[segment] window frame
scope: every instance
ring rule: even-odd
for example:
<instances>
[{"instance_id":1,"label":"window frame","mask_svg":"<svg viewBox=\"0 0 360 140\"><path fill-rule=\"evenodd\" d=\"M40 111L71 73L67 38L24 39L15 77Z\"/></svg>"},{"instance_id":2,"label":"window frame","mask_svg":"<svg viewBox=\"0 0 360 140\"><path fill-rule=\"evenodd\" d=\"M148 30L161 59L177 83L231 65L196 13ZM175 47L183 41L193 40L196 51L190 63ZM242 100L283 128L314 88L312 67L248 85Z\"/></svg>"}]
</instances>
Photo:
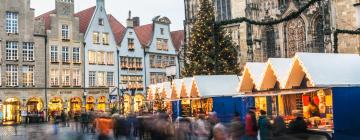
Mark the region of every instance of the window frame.
<instances>
[{"instance_id":1,"label":"window frame","mask_svg":"<svg viewBox=\"0 0 360 140\"><path fill-rule=\"evenodd\" d=\"M17 61L18 59L18 42L14 41L6 41L6 60L9 61Z\"/></svg>"},{"instance_id":2,"label":"window frame","mask_svg":"<svg viewBox=\"0 0 360 140\"><path fill-rule=\"evenodd\" d=\"M18 65L14 64L6 64L6 86L9 87L17 87L18 85L19 80L18 73Z\"/></svg>"},{"instance_id":3,"label":"window frame","mask_svg":"<svg viewBox=\"0 0 360 140\"><path fill-rule=\"evenodd\" d=\"M59 62L59 61L58 46L54 45L51 45L50 52L50 62L54 63L57 62L55 63Z\"/></svg>"},{"instance_id":4,"label":"window frame","mask_svg":"<svg viewBox=\"0 0 360 140\"><path fill-rule=\"evenodd\" d=\"M23 70L23 86L27 87L34 86L34 71L35 67L32 65L23 65L22 72Z\"/></svg>"},{"instance_id":5,"label":"window frame","mask_svg":"<svg viewBox=\"0 0 360 140\"><path fill-rule=\"evenodd\" d=\"M70 63L70 62L69 47L67 46L62 46L62 62L65 63Z\"/></svg>"},{"instance_id":6,"label":"window frame","mask_svg":"<svg viewBox=\"0 0 360 140\"><path fill-rule=\"evenodd\" d=\"M72 56L73 63L81 63L81 58L80 60L81 57L80 52L80 48L79 47L75 47L73 48L72 49L72 54L73 58Z\"/></svg>"},{"instance_id":7,"label":"window frame","mask_svg":"<svg viewBox=\"0 0 360 140\"><path fill-rule=\"evenodd\" d=\"M19 14L18 12L6 11L5 16L5 32L8 34L18 34L19 30Z\"/></svg>"},{"instance_id":8,"label":"window frame","mask_svg":"<svg viewBox=\"0 0 360 140\"><path fill-rule=\"evenodd\" d=\"M23 45L23 61L35 61L34 52L34 43L32 42L24 42Z\"/></svg>"}]
</instances>

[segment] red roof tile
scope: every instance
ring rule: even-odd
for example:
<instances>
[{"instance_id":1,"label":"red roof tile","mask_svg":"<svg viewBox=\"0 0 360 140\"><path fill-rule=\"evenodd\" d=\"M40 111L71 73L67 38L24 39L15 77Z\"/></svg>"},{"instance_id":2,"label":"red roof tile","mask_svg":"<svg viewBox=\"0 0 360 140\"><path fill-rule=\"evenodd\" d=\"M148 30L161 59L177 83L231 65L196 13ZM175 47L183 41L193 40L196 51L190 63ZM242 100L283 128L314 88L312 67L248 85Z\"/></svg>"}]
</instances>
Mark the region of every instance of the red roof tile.
<instances>
[{"instance_id":1,"label":"red roof tile","mask_svg":"<svg viewBox=\"0 0 360 140\"><path fill-rule=\"evenodd\" d=\"M91 7L87 9L81 11L77 13L74 14L76 15L74 16L79 17L79 22L80 26L79 24L80 32L82 33L86 33L86 31L89 25L94 12L96 8L96 6L92 6L94 7Z\"/></svg>"},{"instance_id":2,"label":"red roof tile","mask_svg":"<svg viewBox=\"0 0 360 140\"><path fill-rule=\"evenodd\" d=\"M184 30L177 30L179 31L175 31L171 32L171 36L173 43L174 46L177 51L179 51L179 50L181 47L184 41Z\"/></svg>"},{"instance_id":3,"label":"red roof tile","mask_svg":"<svg viewBox=\"0 0 360 140\"><path fill-rule=\"evenodd\" d=\"M120 43L121 42L123 37L125 34L126 28L114 17L110 14L109 13L108 18L109 22L112 29L112 31L115 37L116 43Z\"/></svg>"},{"instance_id":4,"label":"red roof tile","mask_svg":"<svg viewBox=\"0 0 360 140\"><path fill-rule=\"evenodd\" d=\"M56 12L55 10L52 10L50 11L36 17L35 16L35 20L43 20L45 23L45 29L47 30L51 29L51 19L50 15L53 14L57 13Z\"/></svg>"},{"instance_id":5,"label":"red roof tile","mask_svg":"<svg viewBox=\"0 0 360 140\"><path fill-rule=\"evenodd\" d=\"M140 42L142 46L146 46L146 48L149 44L152 38L153 34L153 24L149 24L141 26L135 28L135 31Z\"/></svg>"}]
</instances>

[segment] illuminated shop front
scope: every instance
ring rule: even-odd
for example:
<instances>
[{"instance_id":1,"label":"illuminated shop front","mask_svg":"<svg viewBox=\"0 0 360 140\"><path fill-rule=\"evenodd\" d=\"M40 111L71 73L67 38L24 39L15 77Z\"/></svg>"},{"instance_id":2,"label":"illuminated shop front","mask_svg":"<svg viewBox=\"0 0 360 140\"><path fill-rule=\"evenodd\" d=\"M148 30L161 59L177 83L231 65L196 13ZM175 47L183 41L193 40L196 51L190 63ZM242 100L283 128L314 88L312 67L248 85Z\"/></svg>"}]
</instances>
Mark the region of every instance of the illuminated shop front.
<instances>
[{"instance_id":1,"label":"illuminated shop front","mask_svg":"<svg viewBox=\"0 0 360 140\"><path fill-rule=\"evenodd\" d=\"M141 94L137 94L136 96L135 94L134 101L134 110L135 112L139 112L143 110L144 109L144 105L145 97Z\"/></svg>"},{"instance_id":2,"label":"illuminated shop front","mask_svg":"<svg viewBox=\"0 0 360 140\"><path fill-rule=\"evenodd\" d=\"M27 110L28 114L37 114L42 111L44 106L43 102L40 98L32 97L34 98L30 98L27 102Z\"/></svg>"},{"instance_id":3,"label":"illuminated shop front","mask_svg":"<svg viewBox=\"0 0 360 140\"><path fill-rule=\"evenodd\" d=\"M95 109L95 98L92 96L88 96L86 99L86 111L94 111Z\"/></svg>"},{"instance_id":4,"label":"illuminated shop front","mask_svg":"<svg viewBox=\"0 0 360 140\"><path fill-rule=\"evenodd\" d=\"M67 111L71 111L75 113L80 113L82 110L82 101L80 97L75 97L71 98L68 104L69 104L69 108L68 108L69 110Z\"/></svg>"},{"instance_id":5,"label":"illuminated shop front","mask_svg":"<svg viewBox=\"0 0 360 140\"><path fill-rule=\"evenodd\" d=\"M50 100L48 105L49 111L50 116L54 117L55 113L60 113L63 109L63 100L59 97L54 97L51 99Z\"/></svg>"},{"instance_id":6,"label":"illuminated shop front","mask_svg":"<svg viewBox=\"0 0 360 140\"><path fill-rule=\"evenodd\" d=\"M21 121L20 110L20 100L17 98L9 98L5 100L2 106L3 118L3 124L15 124L20 122Z\"/></svg>"},{"instance_id":7,"label":"illuminated shop front","mask_svg":"<svg viewBox=\"0 0 360 140\"><path fill-rule=\"evenodd\" d=\"M104 96L100 96L98 99L97 110L101 112L105 112L106 110L106 97Z\"/></svg>"},{"instance_id":8,"label":"illuminated shop front","mask_svg":"<svg viewBox=\"0 0 360 140\"><path fill-rule=\"evenodd\" d=\"M131 112L131 96L128 94L124 94L124 102L123 103L124 107L123 110L124 108L124 113L127 114Z\"/></svg>"}]
</instances>

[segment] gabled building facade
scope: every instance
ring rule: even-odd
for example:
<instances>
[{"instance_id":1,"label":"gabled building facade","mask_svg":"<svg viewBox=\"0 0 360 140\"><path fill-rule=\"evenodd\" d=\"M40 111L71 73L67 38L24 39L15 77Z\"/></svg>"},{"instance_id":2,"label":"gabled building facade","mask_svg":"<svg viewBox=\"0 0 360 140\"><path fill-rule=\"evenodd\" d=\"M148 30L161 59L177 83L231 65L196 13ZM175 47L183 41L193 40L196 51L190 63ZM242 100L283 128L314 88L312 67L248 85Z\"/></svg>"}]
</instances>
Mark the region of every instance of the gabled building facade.
<instances>
[{"instance_id":1,"label":"gabled building facade","mask_svg":"<svg viewBox=\"0 0 360 140\"><path fill-rule=\"evenodd\" d=\"M83 42L83 35L80 31L79 26L79 18L74 15L74 1L55 0L55 10L50 11L37 17L36 20L43 23L47 37L46 52L46 66L47 84L47 102L49 105L49 113L62 111L64 108L68 111L80 112L82 105L84 89L83 75L84 71L83 58L84 51Z\"/></svg>"},{"instance_id":2,"label":"gabled building facade","mask_svg":"<svg viewBox=\"0 0 360 140\"><path fill-rule=\"evenodd\" d=\"M117 69L118 71L118 66L116 62L116 54L118 49L117 44L108 19L105 8L105 0L96 0L96 6L83 11L76 14L80 17L83 28L87 27L84 34L85 52L85 69L84 73L85 77L85 92L87 96L97 99L96 104L98 104L97 110L101 110L110 109L105 105L109 103L108 99L110 92L109 88L118 86L118 76ZM88 17L92 14L91 18ZM99 104L104 104L100 106Z\"/></svg>"},{"instance_id":3,"label":"gabled building facade","mask_svg":"<svg viewBox=\"0 0 360 140\"><path fill-rule=\"evenodd\" d=\"M30 0L0 0L0 78L0 111L2 111L2 120L4 124L9 124L18 123L21 121L20 110L25 110L25 112L30 114L36 112L41 112L45 110L44 98L45 76L45 40L44 36L35 33L34 24L35 26L34 17L34 9L30 8Z\"/></svg>"},{"instance_id":4,"label":"gabled building facade","mask_svg":"<svg viewBox=\"0 0 360 140\"><path fill-rule=\"evenodd\" d=\"M165 82L169 80L166 75L166 67L172 66L176 66L177 76L175 77L179 77L179 67L177 51L175 47L171 36L170 27L171 21L166 17L162 17L158 16L153 19L153 23L145 25L135 28L135 30L139 38L140 42L145 49L145 61L146 77L145 84L147 85Z\"/></svg>"}]
</instances>

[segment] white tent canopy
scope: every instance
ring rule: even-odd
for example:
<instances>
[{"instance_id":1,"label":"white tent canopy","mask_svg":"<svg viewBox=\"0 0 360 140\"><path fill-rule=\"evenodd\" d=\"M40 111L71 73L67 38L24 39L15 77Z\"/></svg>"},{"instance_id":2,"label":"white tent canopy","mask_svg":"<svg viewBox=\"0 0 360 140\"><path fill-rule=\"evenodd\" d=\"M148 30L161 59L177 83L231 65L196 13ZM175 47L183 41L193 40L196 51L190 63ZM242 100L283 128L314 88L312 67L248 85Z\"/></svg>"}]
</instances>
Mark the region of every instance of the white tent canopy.
<instances>
[{"instance_id":1,"label":"white tent canopy","mask_svg":"<svg viewBox=\"0 0 360 140\"><path fill-rule=\"evenodd\" d=\"M192 97L196 96L202 98L214 97L229 96L233 96L237 94L238 94L236 87L238 86L239 80L238 76L236 75L210 75L208 76L194 76L194 84L196 88L196 93L191 93Z\"/></svg>"},{"instance_id":2,"label":"white tent canopy","mask_svg":"<svg viewBox=\"0 0 360 140\"><path fill-rule=\"evenodd\" d=\"M318 53L296 53L293 59L289 75L287 76L286 85L282 88L291 89L289 88L300 86L305 76L308 80L307 85L309 87L339 87L356 86L360 86L360 73L359 75L360 67L360 59L359 55L355 54L340 54Z\"/></svg>"},{"instance_id":3,"label":"white tent canopy","mask_svg":"<svg viewBox=\"0 0 360 140\"><path fill-rule=\"evenodd\" d=\"M181 89L180 97L183 98L189 98L190 96L191 90L192 92L193 82L194 78L192 77L186 77L188 78L183 78Z\"/></svg>"},{"instance_id":4,"label":"white tent canopy","mask_svg":"<svg viewBox=\"0 0 360 140\"><path fill-rule=\"evenodd\" d=\"M266 68L262 74L263 78L262 76L260 83L259 83L256 88L260 91L267 90L274 88L276 84L276 82L279 82L279 86L285 85L285 83L287 79L288 74L290 70L291 64L292 62L290 58L269 58L268 62L265 64L267 64Z\"/></svg>"},{"instance_id":5,"label":"white tent canopy","mask_svg":"<svg viewBox=\"0 0 360 140\"><path fill-rule=\"evenodd\" d=\"M267 65L265 64L267 63L249 62L245 64L243 75L241 80L240 83L239 91L242 92L251 92L255 86L256 88L258 84L259 86L261 81L263 74Z\"/></svg>"},{"instance_id":6,"label":"white tent canopy","mask_svg":"<svg viewBox=\"0 0 360 140\"><path fill-rule=\"evenodd\" d=\"M176 98L180 98L181 89L182 85L182 81L184 80L181 79L174 79L173 82L173 86L172 90L176 90L171 92L173 93L177 93L176 94ZM175 97L171 97L174 98L175 98Z\"/></svg>"}]
</instances>

